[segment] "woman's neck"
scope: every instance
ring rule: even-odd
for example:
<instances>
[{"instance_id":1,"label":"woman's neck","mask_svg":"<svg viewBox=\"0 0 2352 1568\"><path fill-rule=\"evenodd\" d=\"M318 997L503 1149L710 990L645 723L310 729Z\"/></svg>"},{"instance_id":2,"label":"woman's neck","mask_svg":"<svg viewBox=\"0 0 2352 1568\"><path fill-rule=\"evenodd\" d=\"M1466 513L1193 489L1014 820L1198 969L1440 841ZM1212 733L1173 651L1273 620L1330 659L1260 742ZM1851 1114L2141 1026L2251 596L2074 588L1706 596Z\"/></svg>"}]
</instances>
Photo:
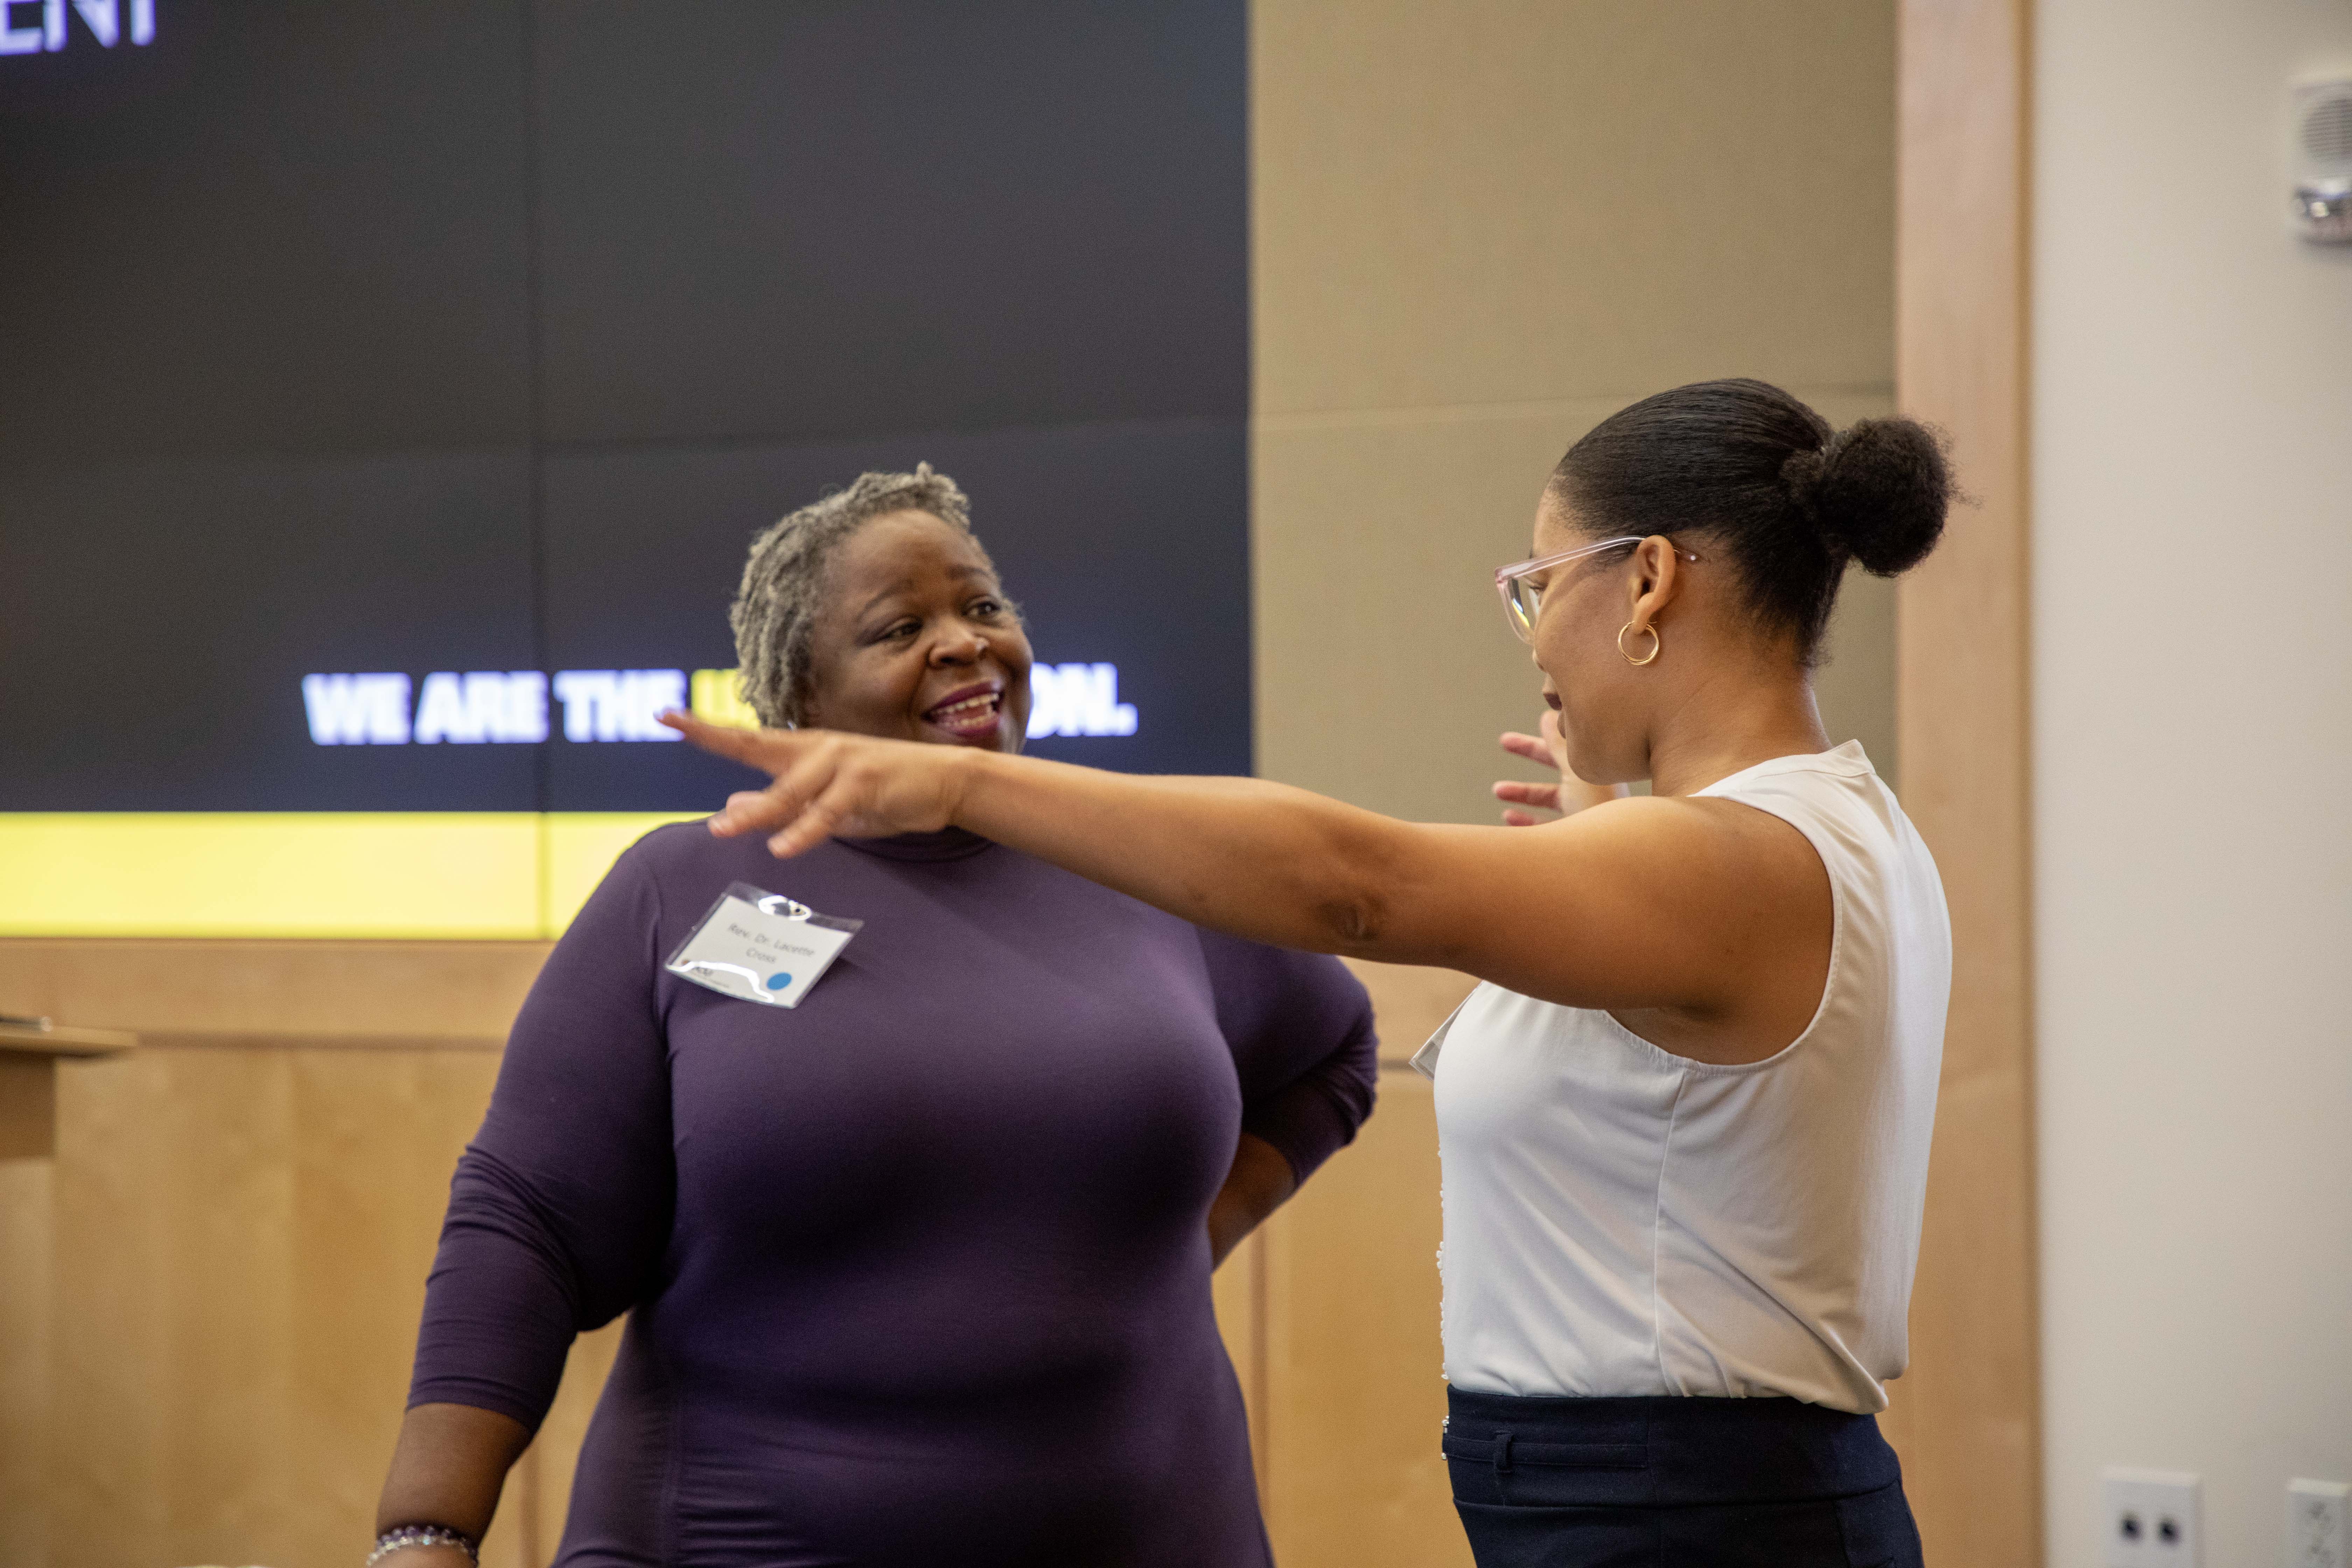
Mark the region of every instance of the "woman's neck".
<instances>
[{"instance_id":1,"label":"woman's neck","mask_svg":"<svg viewBox=\"0 0 2352 1568\"><path fill-rule=\"evenodd\" d=\"M1687 795L1760 763L1780 756L1822 752L1830 746L1809 680L1801 672L1777 672L1740 678L1724 671L1688 691L1654 725L1650 749L1652 790L1656 795Z\"/></svg>"}]
</instances>

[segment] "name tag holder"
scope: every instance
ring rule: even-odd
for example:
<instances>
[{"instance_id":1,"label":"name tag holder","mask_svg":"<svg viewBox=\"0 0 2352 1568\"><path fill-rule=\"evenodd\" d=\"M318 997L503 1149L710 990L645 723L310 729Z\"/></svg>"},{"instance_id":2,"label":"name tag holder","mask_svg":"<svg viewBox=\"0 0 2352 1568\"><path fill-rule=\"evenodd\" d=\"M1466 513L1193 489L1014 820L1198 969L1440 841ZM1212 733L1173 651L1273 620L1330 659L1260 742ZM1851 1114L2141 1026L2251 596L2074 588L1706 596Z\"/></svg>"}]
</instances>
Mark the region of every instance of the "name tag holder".
<instances>
[{"instance_id":1,"label":"name tag holder","mask_svg":"<svg viewBox=\"0 0 2352 1568\"><path fill-rule=\"evenodd\" d=\"M865 923L860 920L824 915L782 894L770 893L744 882L731 883L664 965L670 973L719 994L762 1005L795 1007Z\"/></svg>"}]
</instances>

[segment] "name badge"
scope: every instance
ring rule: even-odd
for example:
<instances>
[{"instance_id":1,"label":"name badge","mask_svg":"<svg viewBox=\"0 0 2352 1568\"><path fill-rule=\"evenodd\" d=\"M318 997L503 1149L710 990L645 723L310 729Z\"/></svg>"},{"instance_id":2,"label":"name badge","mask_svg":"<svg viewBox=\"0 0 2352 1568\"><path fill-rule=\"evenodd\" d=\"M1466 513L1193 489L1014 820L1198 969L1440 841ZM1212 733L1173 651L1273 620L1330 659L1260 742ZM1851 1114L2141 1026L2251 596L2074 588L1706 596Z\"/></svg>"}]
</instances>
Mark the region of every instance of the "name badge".
<instances>
[{"instance_id":1,"label":"name badge","mask_svg":"<svg viewBox=\"0 0 2352 1568\"><path fill-rule=\"evenodd\" d=\"M766 1005L794 1007L862 926L863 921L824 915L784 896L733 882L667 962L667 971L719 994Z\"/></svg>"}]
</instances>

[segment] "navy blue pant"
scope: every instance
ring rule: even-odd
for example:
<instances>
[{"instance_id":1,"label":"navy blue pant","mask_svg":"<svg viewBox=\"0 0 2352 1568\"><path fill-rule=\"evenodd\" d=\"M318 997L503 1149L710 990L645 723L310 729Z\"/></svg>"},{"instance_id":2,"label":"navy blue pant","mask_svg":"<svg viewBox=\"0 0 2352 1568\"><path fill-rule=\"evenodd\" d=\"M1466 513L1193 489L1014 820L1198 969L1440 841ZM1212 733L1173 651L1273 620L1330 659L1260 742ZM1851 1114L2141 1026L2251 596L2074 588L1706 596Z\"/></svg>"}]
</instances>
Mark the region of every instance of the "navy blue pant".
<instances>
[{"instance_id":1,"label":"navy blue pant","mask_svg":"<svg viewBox=\"0 0 2352 1568\"><path fill-rule=\"evenodd\" d=\"M1898 1462L1872 1416L1851 1415L1784 1398L1516 1397L1456 1390L1449 1391L1450 1414L1443 1439L1456 1505L1480 1568L1922 1568L1921 1544L1902 1488Z\"/></svg>"}]
</instances>

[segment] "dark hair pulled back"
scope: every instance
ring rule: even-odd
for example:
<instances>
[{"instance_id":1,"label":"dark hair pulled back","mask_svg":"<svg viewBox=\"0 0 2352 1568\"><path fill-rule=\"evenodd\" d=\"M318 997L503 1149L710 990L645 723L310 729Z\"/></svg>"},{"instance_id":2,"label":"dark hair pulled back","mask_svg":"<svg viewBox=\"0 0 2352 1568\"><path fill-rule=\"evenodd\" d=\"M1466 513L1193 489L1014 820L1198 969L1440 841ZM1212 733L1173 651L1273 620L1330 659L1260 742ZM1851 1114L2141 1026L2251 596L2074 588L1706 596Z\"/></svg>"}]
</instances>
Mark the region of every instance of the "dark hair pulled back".
<instances>
[{"instance_id":1,"label":"dark hair pulled back","mask_svg":"<svg viewBox=\"0 0 2352 1568\"><path fill-rule=\"evenodd\" d=\"M1604 420L1571 447L1555 470L1549 488L1595 535L1703 534L1711 538L1736 566L1759 620L1794 636L1802 658L1812 661L1849 560L1881 576L1895 575L1925 559L1939 539L1952 491L1942 441L1931 428L1906 417L1862 419L1841 433L1802 402L1778 387L1749 378L1687 384L1644 398Z\"/></svg>"}]
</instances>

